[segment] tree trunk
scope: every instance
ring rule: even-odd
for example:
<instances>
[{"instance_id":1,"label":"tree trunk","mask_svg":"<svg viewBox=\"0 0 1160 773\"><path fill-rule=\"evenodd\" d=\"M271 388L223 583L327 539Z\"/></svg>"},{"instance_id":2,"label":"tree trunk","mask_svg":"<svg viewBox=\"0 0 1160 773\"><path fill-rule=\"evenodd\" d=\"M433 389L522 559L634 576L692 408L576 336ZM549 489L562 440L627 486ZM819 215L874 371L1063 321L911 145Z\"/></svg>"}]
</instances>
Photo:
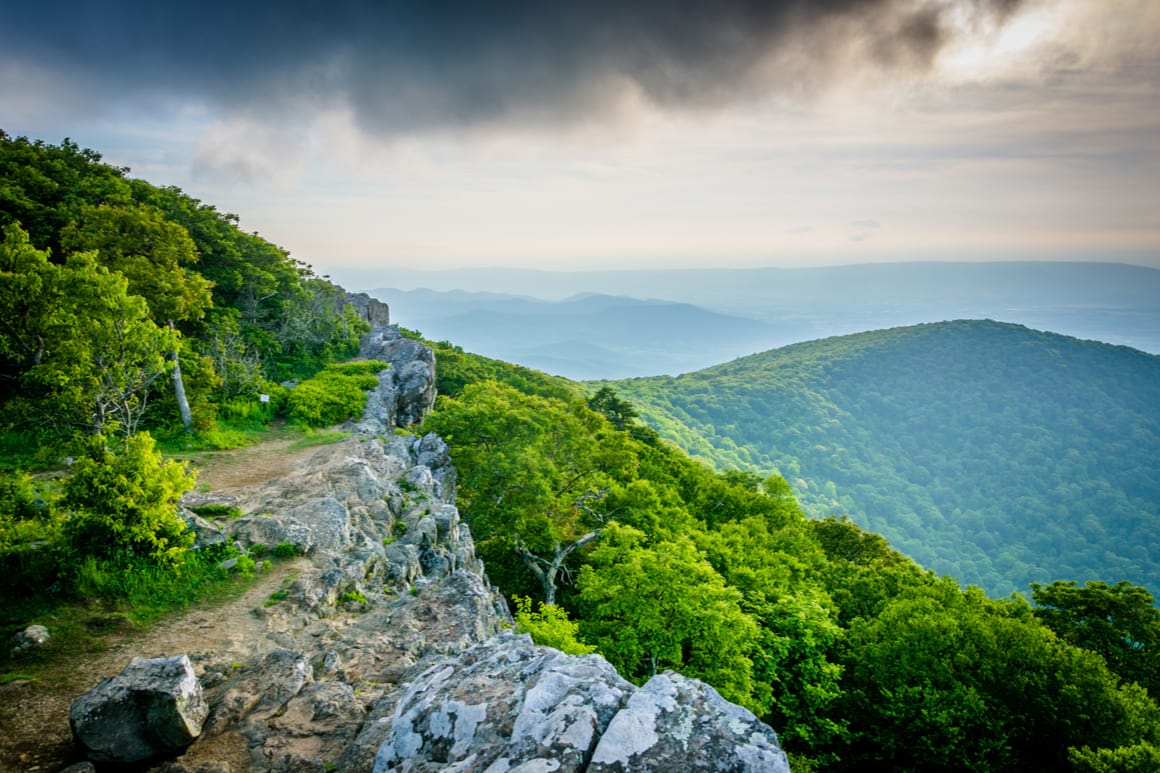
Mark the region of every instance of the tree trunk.
<instances>
[{"instance_id":1,"label":"tree trunk","mask_svg":"<svg viewBox=\"0 0 1160 773\"><path fill-rule=\"evenodd\" d=\"M575 550L599 538L605 528L601 527L586 534L563 548L556 542L551 560L543 558L532 553L522 543L517 547L521 557L525 564L541 582L544 595L544 604L554 604L557 588L557 577L567 557Z\"/></svg>"},{"instance_id":2,"label":"tree trunk","mask_svg":"<svg viewBox=\"0 0 1160 773\"><path fill-rule=\"evenodd\" d=\"M184 428L187 433L192 430L192 415L190 406L186 395L180 365L178 348L174 348L172 355L174 365L173 372L175 395ZM168 326L172 332L175 328L174 323L171 319Z\"/></svg>"}]
</instances>

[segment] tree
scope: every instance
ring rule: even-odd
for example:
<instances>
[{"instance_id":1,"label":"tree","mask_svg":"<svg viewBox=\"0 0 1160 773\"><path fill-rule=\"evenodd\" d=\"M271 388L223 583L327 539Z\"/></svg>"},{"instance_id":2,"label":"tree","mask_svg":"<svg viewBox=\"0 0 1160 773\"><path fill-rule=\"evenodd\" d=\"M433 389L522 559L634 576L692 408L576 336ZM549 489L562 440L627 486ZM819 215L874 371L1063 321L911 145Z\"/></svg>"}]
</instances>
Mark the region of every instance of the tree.
<instances>
[{"instance_id":1,"label":"tree","mask_svg":"<svg viewBox=\"0 0 1160 773\"><path fill-rule=\"evenodd\" d=\"M32 415L27 418L66 434L79 428L100 435L114 423L126 434L134 434L144 413L155 381L168 370L167 355L175 349L175 334L152 323L144 299L129 293L126 278L98 264L91 253L72 254L62 266L49 262L47 253L33 249L19 227L7 228L0 250L0 303L5 321L0 341L0 350L5 358L5 375L17 383L23 403Z\"/></svg>"},{"instance_id":2,"label":"tree","mask_svg":"<svg viewBox=\"0 0 1160 773\"><path fill-rule=\"evenodd\" d=\"M752 662L748 654L759 632L754 620L741 610L742 593L728 586L687 537L648 545L644 534L628 526L611 525L606 539L591 553L590 562L581 568L578 583L582 633L626 678L640 682L667 668L707 681L726 698L761 711L753 696Z\"/></svg>"},{"instance_id":3,"label":"tree","mask_svg":"<svg viewBox=\"0 0 1160 773\"><path fill-rule=\"evenodd\" d=\"M603 386L589 398L588 403L589 408L603 415L619 430L623 430L639 415L631 403L618 397L613 389L608 386Z\"/></svg>"},{"instance_id":4,"label":"tree","mask_svg":"<svg viewBox=\"0 0 1160 773\"><path fill-rule=\"evenodd\" d=\"M598 539L610 521L617 516L614 493L621 488L619 480L635 462L626 438L612 429L603 418L583 405L523 394L510 387L492 382L466 385L459 399L442 399L424 424L424 431L438 431L448 443L459 468L459 505L485 552L494 547L514 557L537 579L545 603L554 603L561 581L569 572L568 563L579 550Z\"/></svg>"},{"instance_id":5,"label":"tree","mask_svg":"<svg viewBox=\"0 0 1160 773\"><path fill-rule=\"evenodd\" d=\"M167 327L176 336L176 322L201 318L211 305L210 283L190 268L198 259L196 246L182 226L166 220L160 211L144 205L128 206L84 206L78 221L64 229L62 241L67 250L95 250L105 267L125 275L130 292L145 299L154 322ZM192 428L192 413L183 380L177 339L170 353L175 399L186 431Z\"/></svg>"},{"instance_id":6,"label":"tree","mask_svg":"<svg viewBox=\"0 0 1160 773\"><path fill-rule=\"evenodd\" d=\"M978 588L959 589L952 579L945 578L929 586L910 589L888 602L877 618L854 620L846 639L843 713L851 719L852 745L842 754L842 764L854 769L888 761L893 770L951 769L1053 771L1066 769L1069 747L1117 748L1148 740L1156 733L1157 707L1137 685L1122 686L1098 656L1061 641L1037 620L1024 600L991 601Z\"/></svg>"},{"instance_id":7,"label":"tree","mask_svg":"<svg viewBox=\"0 0 1160 773\"><path fill-rule=\"evenodd\" d=\"M1160 696L1160 611L1156 608L1152 594L1143 587L1124 581L1112 585L1099 581L1090 581L1080 588L1075 581L1056 581L1048 585L1032 584L1032 599L1037 606L1034 614L1063 639L1077 646L1100 654L1112 670L1125 680L1136 682L1147 689L1152 696Z\"/></svg>"}]
</instances>

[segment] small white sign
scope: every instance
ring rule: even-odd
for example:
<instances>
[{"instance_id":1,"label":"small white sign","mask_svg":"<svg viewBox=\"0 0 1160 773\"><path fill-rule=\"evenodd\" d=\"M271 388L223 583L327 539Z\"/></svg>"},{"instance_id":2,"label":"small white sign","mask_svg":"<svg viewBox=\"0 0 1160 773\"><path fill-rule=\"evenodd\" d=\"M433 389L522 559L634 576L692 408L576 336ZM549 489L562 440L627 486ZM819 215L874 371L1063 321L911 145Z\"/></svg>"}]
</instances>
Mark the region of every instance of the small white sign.
<instances>
[{"instance_id":1,"label":"small white sign","mask_svg":"<svg viewBox=\"0 0 1160 773\"><path fill-rule=\"evenodd\" d=\"M267 394L260 394L259 397L260 402L264 403L268 403L271 397Z\"/></svg>"}]
</instances>

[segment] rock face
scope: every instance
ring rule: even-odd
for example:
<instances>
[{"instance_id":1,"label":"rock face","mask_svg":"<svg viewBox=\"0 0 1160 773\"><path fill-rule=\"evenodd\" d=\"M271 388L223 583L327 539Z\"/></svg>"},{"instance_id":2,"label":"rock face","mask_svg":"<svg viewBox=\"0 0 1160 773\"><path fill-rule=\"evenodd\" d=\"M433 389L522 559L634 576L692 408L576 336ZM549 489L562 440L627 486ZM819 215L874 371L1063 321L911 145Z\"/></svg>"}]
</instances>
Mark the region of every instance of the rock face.
<instances>
[{"instance_id":1,"label":"rock face","mask_svg":"<svg viewBox=\"0 0 1160 773\"><path fill-rule=\"evenodd\" d=\"M749 711L725 700L710 686L669 671L654 677L630 697L624 709L615 716L597 745L587 770L591 773L617 773L642 770L729 771L789 771L788 761L773 730L761 722Z\"/></svg>"},{"instance_id":2,"label":"rock face","mask_svg":"<svg viewBox=\"0 0 1160 773\"><path fill-rule=\"evenodd\" d=\"M423 773L448 770L505 773L536 771L785 771L790 770L773 731L745 709L726 702L709 686L670 672L653 678L641 689L622 679L607 661L597 655L571 656L532 644L530 638L505 632L458 655L432 664L394 697L381 702L338 768L363 771L373 750L373 773Z\"/></svg>"},{"instance_id":3,"label":"rock face","mask_svg":"<svg viewBox=\"0 0 1160 773\"><path fill-rule=\"evenodd\" d=\"M380 434L391 431L395 426L406 427L415 424L432 408L435 397L435 360L433 351L417 341L403 337L396 327L375 328L362 340L359 358L389 361L392 368L379 374L380 386L370 395L364 417L351 425L355 431L368 435Z\"/></svg>"},{"instance_id":4,"label":"rock face","mask_svg":"<svg viewBox=\"0 0 1160 773\"><path fill-rule=\"evenodd\" d=\"M390 323L389 308L387 304L364 293L346 293L345 302L355 307L358 311L361 318L370 323L372 329L389 327Z\"/></svg>"},{"instance_id":5,"label":"rock face","mask_svg":"<svg viewBox=\"0 0 1160 773\"><path fill-rule=\"evenodd\" d=\"M135 658L118 676L104 680L74 703L70 712L70 724L76 741L85 749L92 760L125 763L132 763L174 753L183 749L199 736L209 709L189 658L184 656L150 659Z\"/></svg>"},{"instance_id":6,"label":"rock face","mask_svg":"<svg viewBox=\"0 0 1160 773\"><path fill-rule=\"evenodd\" d=\"M361 356L391 361L361 420L349 425L356 437L317 450L296 472L240 493L230 502L244 513L223 527L224 538L248 548L292 542L303 555L296 575L257 613L264 627L264 638L245 642L244 651L191 653L209 708L201 738L165 770L191 772L216 761L221 750L244 749L252 771L478 771L483 772L675 770L788 771L773 731L699 682L671 674L660 675L640 689L627 682L600 656L568 656L508 632L512 617L489 581L455 505L456 475L444 442L434 434L418 437L394 431L418 421L434 400L434 359L429 350L389 329L376 328L365 340Z\"/></svg>"}]
</instances>

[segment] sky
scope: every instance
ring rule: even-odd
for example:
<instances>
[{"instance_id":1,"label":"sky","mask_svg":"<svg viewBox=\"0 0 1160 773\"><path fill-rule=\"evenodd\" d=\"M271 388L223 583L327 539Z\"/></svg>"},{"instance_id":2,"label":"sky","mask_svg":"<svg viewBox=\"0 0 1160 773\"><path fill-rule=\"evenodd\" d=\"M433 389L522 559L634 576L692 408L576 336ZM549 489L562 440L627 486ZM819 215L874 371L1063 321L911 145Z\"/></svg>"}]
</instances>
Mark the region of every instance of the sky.
<instances>
[{"instance_id":1,"label":"sky","mask_svg":"<svg viewBox=\"0 0 1160 773\"><path fill-rule=\"evenodd\" d=\"M64 0L7 7L0 29L0 130L56 143L68 137L156 185L173 185L219 208L324 273L403 266L435 269L488 266L578 269L798 266L913 260L1115 260L1160 268L1160 1L1151 0L614 0L514 2L173 2Z\"/></svg>"}]
</instances>

